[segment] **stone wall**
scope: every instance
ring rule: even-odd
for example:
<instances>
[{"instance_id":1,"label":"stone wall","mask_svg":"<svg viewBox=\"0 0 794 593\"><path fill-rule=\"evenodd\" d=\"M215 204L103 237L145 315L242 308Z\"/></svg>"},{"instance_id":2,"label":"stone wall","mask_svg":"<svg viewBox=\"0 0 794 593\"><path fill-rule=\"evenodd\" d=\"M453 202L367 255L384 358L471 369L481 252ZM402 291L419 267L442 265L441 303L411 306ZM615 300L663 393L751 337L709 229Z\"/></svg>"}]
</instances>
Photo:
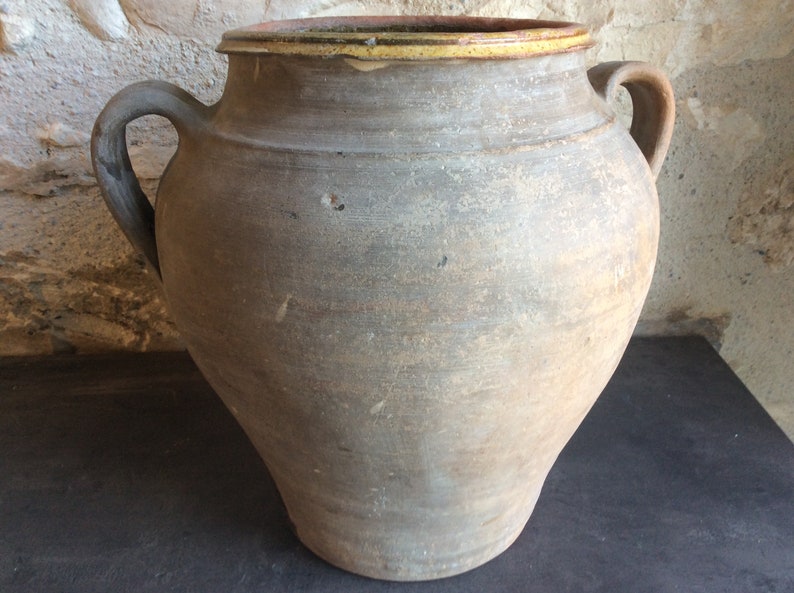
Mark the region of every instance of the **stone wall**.
<instances>
[{"instance_id":1,"label":"stone wall","mask_svg":"<svg viewBox=\"0 0 794 593\"><path fill-rule=\"evenodd\" d=\"M0 355L119 349L143 350L181 347L178 335L153 284L103 206L90 169L87 144L94 119L110 96L128 83L153 77L177 83L207 103L218 99L225 76L225 60L212 50L223 30L263 20L321 15L422 13L525 17L580 21L588 25L599 44L589 54L591 63L614 59L639 59L659 65L669 73L677 93L678 123L670 155L659 180L663 219L661 247L655 280L638 331L657 334L698 332L706 335L780 423L794 435L794 298L794 103L794 4L787 0L660 0L656 2L540 0L350 0L170 0L0 0L0 290ZM147 191L153 196L159 174L172 153L176 138L169 125L151 116L130 126L131 155Z\"/></svg>"}]
</instances>

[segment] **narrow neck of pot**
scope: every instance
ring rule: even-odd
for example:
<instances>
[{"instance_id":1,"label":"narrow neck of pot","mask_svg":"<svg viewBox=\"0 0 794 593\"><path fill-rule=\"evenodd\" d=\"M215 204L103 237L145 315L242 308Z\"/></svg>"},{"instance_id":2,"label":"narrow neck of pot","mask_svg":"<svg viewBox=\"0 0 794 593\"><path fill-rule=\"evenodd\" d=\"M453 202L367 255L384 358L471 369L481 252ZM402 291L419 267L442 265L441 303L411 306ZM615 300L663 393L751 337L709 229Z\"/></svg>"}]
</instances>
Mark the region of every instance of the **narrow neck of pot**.
<instances>
[{"instance_id":1,"label":"narrow neck of pot","mask_svg":"<svg viewBox=\"0 0 794 593\"><path fill-rule=\"evenodd\" d=\"M227 84L216 114L216 126L228 135L273 146L293 149L360 152L383 150L413 152L494 149L537 142L539 138L565 137L600 125L605 119L593 100L593 91L587 80L583 50L514 59L453 59L421 61L372 61L340 56L326 57L256 54L230 54Z\"/></svg>"}]
</instances>

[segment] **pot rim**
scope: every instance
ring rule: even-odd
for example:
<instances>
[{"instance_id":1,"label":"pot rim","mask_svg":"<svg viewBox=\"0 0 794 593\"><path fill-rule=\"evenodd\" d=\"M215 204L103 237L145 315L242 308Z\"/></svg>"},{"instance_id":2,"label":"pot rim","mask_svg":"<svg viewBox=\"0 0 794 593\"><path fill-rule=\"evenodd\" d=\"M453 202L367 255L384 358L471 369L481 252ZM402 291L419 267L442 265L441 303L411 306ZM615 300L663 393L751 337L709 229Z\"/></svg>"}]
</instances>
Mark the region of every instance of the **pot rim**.
<instances>
[{"instance_id":1,"label":"pot rim","mask_svg":"<svg viewBox=\"0 0 794 593\"><path fill-rule=\"evenodd\" d=\"M349 17L321 17L267 22L227 31L217 49L219 53L265 55L270 54L324 57L341 56L366 60L396 60L409 61L464 58L475 59L520 58L575 51L594 46L586 28L580 24L556 21L458 16L353 16Z\"/></svg>"}]
</instances>

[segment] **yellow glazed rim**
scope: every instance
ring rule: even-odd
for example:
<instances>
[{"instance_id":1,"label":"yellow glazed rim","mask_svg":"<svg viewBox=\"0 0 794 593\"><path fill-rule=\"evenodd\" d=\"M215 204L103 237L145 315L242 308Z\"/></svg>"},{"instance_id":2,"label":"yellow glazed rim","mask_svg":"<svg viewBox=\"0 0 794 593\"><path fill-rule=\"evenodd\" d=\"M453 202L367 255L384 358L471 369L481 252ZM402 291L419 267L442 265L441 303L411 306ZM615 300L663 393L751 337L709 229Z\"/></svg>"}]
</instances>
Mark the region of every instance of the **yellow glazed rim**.
<instances>
[{"instance_id":1,"label":"yellow glazed rim","mask_svg":"<svg viewBox=\"0 0 794 593\"><path fill-rule=\"evenodd\" d=\"M594 44L584 26L573 23L524 19L509 19L466 17L396 17L336 17L278 21L269 22L233 30L225 33L216 51L229 54L273 54L324 57L341 56L367 60L404 60L521 58L574 51L590 47Z\"/></svg>"}]
</instances>

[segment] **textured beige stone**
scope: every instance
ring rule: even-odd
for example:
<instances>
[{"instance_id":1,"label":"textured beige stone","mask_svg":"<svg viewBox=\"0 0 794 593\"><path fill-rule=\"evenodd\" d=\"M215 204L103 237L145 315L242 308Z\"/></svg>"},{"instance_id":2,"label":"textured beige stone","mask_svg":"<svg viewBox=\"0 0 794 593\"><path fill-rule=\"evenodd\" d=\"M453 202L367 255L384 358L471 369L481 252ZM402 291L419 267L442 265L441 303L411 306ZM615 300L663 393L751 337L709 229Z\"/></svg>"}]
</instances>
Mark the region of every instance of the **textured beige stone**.
<instances>
[{"instance_id":1,"label":"textured beige stone","mask_svg":"<svg viewBox=\"0 0 794 593\"><path fill-rule=\"evenodd\" d=\"M116 40L126 38L129 26L128 22L117 0L69 0L69 4L89 31L98 38L108 40Z\"/></svg>"},{"instance_id":2,"label":"textured beige stone","mask_svg":"<svg viewBox=\"0 0 794 593\"><path fill-rule=\"evenodd\" d=\"M141 282L144 267L134 257L128 256L111 266L82 266L75 269L61 269L42 266L37 253L16 251L0 254L3 274L0 290L0 306L6 313L0 320L0 356L29 354L34 343L38 352L103 351L110 348L151 349L179 347L180 343L154 286ZM122 309L118 303L126 303Z\"/></svg>"},{"instance_id":3,"label":"textured beige stone","mask_svg":"<svg viewBox=\"0 0 794 593\"><path fill-rule=\"evenodd\" d=\"M88 132L77 130L61 122L54 122L41 127L37 132L37 137L43 142L47 144L59 147L74 147L86 145L90 140L90 135Z\"/></svg>"},{"instance_id":4,"label":"textured beige stone","mask_svg":"<svg viewBox=\"0 0 794 593\"><path fill-rule=\"evenodd\" d=\"M17 198L10 202L2 202L2 248L0 252L0 344L0 356L69 351L83 352L125 348L135 350L180 348L181 344L155 286L147 276L141 261L124 247L125 242L103 205L96 188L72 187L45 199L38 197Z\"/></svg>"},{"instance_id":5,"label":"textured beige stone","mask_svg":"<svg viewBox=\"0 0 794 593\"><path fill-rule=\"evenodd\" d=\"M789 54L794 48L794 4L789 0L759 0L752 2L727 2L716 0L688 0L675 17L676 21L684 22L686 26L678 37L665 65L674 76L698 64L707 63L719 66L737 64L745 60L756 60L781 58Z\"/></svg>"},{"instance_id":6,"label":"textured beige stone","mask_svg":"<svg viewBox=\"0 0 794 593\"><path fill-rule=\"evenodd\" d=\"M684 121L697 130L715 134L719 137L726 152L732 155L733 166L737 166L745 160L752 152L758 146L763 142L765 134L762 128L745 109L731 105L704 106L698 97L689 97L683 103L686 108L681 111Z\"/></svg>"},{"instance_id":7,"label":"textured beige stone","mask_svg":"<svg viewBox=\"0 0 794 593\"><path fill-rule=\"evenodd\" d=\"M0 187L7 191L15 191L42 197L54 195L64 188L76 186L94 186L94 181L87 155L79 154L75 156L59 155L45 158L30 165L22 165L0 156Z\"/></svg>"},{"instance_id":8,"label":"textured beige stone","mask_svg":"<svg viewBox=\"0 0 794 593\"><path fill-rule=\"evenodd\" d=\"M794 155L790 155L771 175L762 177L756 187L749 188L743 195L729 225L730 239L736 243L744 243L755 247L763 253L764 261L775 269L782 269L794 263Z\"/></svg>"},{"instance_id":9,"label":"textured beige stone","mask_svg":"<svg viewBox=\"0 0 794 593\"><path fill-rule=\"evenodd\" d=\"M16 14L8 14L0 11L0 48L4 51L15 53L21 50L31 43L34 39L36 34L36 28L34 20L28 16Z\"/></svg>"},{"instance_id":10,"label":"textured beige stone","mask_svg":"<svg viewBox=\"0 0 794 593\"><path fill-rule=\"evenodd\" d=\"M265 16L266 2L251 2L243 0L171 0L167 2L160 0L121 0L122 5L127 13L138 22L160 29L164 32L184 37L193 37L216 41L225 30L262 21Z\"/></svg>"}]
</instances>

